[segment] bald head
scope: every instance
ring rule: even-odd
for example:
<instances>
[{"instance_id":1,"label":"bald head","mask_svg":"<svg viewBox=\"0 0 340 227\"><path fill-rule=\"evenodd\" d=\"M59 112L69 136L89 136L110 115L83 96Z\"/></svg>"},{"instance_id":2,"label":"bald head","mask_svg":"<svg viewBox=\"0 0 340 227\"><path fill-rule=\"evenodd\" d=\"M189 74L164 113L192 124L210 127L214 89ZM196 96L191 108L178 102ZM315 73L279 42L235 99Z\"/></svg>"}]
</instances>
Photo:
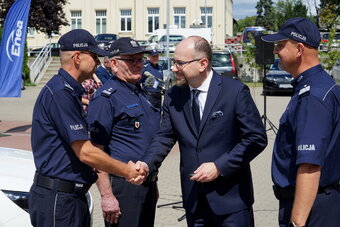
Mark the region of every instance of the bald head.
<instances>
[{"instance_id":1,"label":"bald head","mask_svg":"<svg viewBox=\"0 0 340 227\"><path fill-rule=\"evenodd\" d=\"M190 36L182 41L177 45L176 49L185 48L187 48L190 53L192 54L192 58L207 58L209 63L208 67L209 71L211 69L212 59L212 50L208 41L205 39L199 36Z\"/></svg>"}]
</instances>

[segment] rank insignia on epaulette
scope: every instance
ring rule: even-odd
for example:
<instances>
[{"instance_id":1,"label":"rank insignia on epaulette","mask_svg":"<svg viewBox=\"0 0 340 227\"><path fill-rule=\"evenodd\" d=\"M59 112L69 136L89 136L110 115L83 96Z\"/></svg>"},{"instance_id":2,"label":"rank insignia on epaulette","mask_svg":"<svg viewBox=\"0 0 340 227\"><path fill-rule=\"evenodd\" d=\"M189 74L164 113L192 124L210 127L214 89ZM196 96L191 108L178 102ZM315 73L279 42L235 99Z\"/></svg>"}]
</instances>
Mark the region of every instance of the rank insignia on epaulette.
<instances>
[{"instance_id":1,"label":"rank insignia on epaulette","mask_svg":"<svg viewBox=\"0 0 340 227\"><path fill-rule=\"evenodd\" d=\"M135 129L138 129L140 126L140 122L139 121L135 121L134 124Z\"/></svg>"},{"instance_id":2,"label":"rank insignia on epaulette","mask_svg":"<svg viewBox=\"0 0 340 227\"><path fill-rule=\"evenodd\" d=\"M71 87L71 85L66 82L64 83L64 87L66 90L73 91L75 90Z\"/></svg>"},{"instance_id":3,"label":"rank insignia on epaulette","mask_svg":"<svg viewBox=\"0 0 340 227\"><path fill-rule=\"evenodd\" d=\"M299 92L299 96L303 94L305 94L310 91L310 86L308 85L309 86L305 85Z\"/></svg>"},{"instance_id":4,"label":"rank insignia on epaulette","mask_svg":"<svg viewBox=\"0 0 340 227\"><path fill-rule=\"evenodd\" d=\"M111 95L111 94L116 90L111 87L107 89L102 91L101 94L106 97L110 97Z\"/></svg>"}]
</instances>

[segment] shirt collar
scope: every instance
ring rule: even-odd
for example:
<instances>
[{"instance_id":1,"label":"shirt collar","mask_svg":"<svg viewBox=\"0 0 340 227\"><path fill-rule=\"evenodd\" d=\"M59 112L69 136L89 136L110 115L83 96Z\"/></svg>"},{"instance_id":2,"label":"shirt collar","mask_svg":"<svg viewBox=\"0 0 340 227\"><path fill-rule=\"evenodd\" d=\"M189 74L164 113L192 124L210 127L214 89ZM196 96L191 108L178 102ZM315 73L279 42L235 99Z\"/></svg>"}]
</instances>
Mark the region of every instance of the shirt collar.
<instances>
[{"instance_id":1,"label":"shirt collar","mask_svg":"<svg viewBox=\"0 0 340 227\"><path fill-rule=\"evenodd\" d=\"M58 74L62 76L65 80L73 89L76 95L82 95L84 93L84 89L81 84L76 81L68 72L61 68L60 67Z\"/></svg>"},{"instance_id":2,"label":"shirt collar","mask_svg":"<svg viewBox=\"0 0 340 227\"><path fill-rule=\"evenodd\" d=\"M319 64L317 65L312 67L306 70L293 79L291 83L293 87L294 87L296 91L300 90L307 82L308 81L309 81L311 77L315 75L319 72L323 70L322 66Z\"/></svg>"},{"instance_id":3,"label":"shirt collar","mask_svg":"<svg viewBox=\"0 0 340 227\"><path fill-rule=\"evenodd\" d=\"M212 77L213 71L212 69L209 74L202 84L197 88L196 89L202 92L208 92L208 91ZM193 88L193 87L189 85L190 89L191 92L192 90L196 88Z\"/></svg>"}]
</instances>

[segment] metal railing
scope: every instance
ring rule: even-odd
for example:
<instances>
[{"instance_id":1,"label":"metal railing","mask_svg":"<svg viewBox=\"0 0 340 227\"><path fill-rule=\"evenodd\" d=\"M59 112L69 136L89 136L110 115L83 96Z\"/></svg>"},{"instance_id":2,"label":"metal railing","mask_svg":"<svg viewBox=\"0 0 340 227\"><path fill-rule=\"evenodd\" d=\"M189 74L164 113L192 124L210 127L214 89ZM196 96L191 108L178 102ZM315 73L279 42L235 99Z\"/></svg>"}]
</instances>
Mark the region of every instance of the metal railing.
<instances>
[{"instance_id":1,"label":"metal railing","mask_svg":"<svg viewBox=\"0 0 340 227\"><path fill-rule=\"evenodd\" d=\"M31 81L35 83L39 77L40 74L43 70L46 64L49 60L51 57L51 45L48 45L44 46L34 61L30 66L30 77Z\"/></svg>"}]
</instances>

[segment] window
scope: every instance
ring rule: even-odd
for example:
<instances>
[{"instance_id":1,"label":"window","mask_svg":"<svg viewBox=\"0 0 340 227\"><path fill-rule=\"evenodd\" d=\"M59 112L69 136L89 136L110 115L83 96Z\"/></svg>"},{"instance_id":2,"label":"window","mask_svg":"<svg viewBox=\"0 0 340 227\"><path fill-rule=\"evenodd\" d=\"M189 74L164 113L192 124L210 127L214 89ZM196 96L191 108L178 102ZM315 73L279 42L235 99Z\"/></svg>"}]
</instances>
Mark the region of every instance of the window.
<instances>
[{"instance_id":1,"label":"window","mask_svg":"<svg viewBox=\"0 0 340 227\"><path fill-rule=\"evenodd\" d=\"M31 27L27 27L27 36L30 37L34 37L35 33L35 28Z\"/></svg>"},{"instance_id":2,"label":"window","mask_svg":"<svg viewBox=\"0 0 340 227\"><path fill-rule=\"evenodd\" d=\"M82 21L81 16L82 18L82 12L80 11L71 11L71 27L72 31L74 29L80 29L82 26Z\"/></svg>"},{"instance_id":3,"label":"window","mask_svg":"<svg viewBox=\"0 0 340 227\"><path fill-rule=\"evenodd\" d=\"M147 28L148 33L152 33L155 30L159 29L159 8L148 8L148 30Z\"/></svg>"},{"instance_id":4,"label":"window","mask_svg":"<svg viewBox=\"0 0 340 227\"><path fill-rule=\"evenodd\" d=\"M131 10L122 10L120 11L121 15L121 20L120 18L121 24L121 31L124 32L130 32L131 30Z\"/></svg>"},{"instance_id":5,"label":"window","mask_svg":"<svg viewBox=\"0 0 340 227\"><path fill-rule=\"evenodd\" d=\"M106 33L106 19L107 21L106 14L106 10L97 10L96 13L96 34Z\"/></svg>"},{"instance_id":6,"label":"window","mask_svg":"<svg viewBox=\"0 0 340 227\"><path fill-rule=\"evenodd\" d=\"M212 7L201 7L201 20L205 26L206 24L207 26L208 27L212 27Z\"/></svg>"},{"instance_id":7,"label":"window","mask_svg":"<svg viewBox=\"0 0 340 227\"><path fill-rule=\"evenodd\" d=\"M177 25L179 29L180 28L185 28L186 21L185 12L185 8L174 8L174 25Z\"/></svg>"}]
</instances>

